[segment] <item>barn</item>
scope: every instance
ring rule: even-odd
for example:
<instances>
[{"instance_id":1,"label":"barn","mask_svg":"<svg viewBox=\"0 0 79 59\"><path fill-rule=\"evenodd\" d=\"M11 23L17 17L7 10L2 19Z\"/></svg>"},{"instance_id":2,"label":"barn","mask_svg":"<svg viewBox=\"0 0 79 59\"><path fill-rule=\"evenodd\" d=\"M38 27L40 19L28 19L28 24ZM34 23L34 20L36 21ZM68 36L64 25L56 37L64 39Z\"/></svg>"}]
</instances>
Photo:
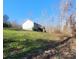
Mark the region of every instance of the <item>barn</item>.
<instances>
[{"instance_id":1,"label":"barn","mask_svg":"<svg viewBox=\"0 0 79 59\"><path fill-rule=\"evenodd\" d=\"M45 32L45 27L32 21L30 20L25 21L22 25L22 29L25 30L31 30L38 31Z\"/></svg>"}]
</instances>

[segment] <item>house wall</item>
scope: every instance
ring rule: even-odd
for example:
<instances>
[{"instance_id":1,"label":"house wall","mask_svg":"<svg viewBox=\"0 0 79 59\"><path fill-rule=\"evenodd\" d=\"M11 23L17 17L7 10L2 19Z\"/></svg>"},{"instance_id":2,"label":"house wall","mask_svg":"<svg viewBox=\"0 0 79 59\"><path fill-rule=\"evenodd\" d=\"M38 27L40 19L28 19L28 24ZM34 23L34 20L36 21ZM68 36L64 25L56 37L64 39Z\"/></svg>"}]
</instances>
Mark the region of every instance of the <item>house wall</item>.
<instances>
[{"instance_id":1,"label":"house wall","mask_svg":"<svg viewBox=\"0 0 79 59\"><path fill-rule=\"evenodd\" d=\"M22 26L22 29L27 30L32 30L33 26L34 28L34 23L31 21L30 20L26 21Z\"/></svg>"},{"instance_id":2,"label":"house wall","mask_svg":"<svg viewBox=\"0 0 79 59\"><path fill-rule=\"evenodd\" d=\"M41 31L41 32L45 31L45 28L39 24L35 23L30 20L28 20L22 25L22 29L24 30L28 30Z\"/></svg>"}]
</instances>

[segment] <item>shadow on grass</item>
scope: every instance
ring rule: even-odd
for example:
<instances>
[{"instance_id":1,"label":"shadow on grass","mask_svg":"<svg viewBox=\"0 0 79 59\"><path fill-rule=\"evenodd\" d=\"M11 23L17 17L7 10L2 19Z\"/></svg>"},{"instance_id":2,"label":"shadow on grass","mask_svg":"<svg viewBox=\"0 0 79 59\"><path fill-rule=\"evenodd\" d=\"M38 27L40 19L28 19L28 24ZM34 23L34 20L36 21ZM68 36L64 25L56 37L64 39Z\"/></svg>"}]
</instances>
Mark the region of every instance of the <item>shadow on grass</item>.
<instances>
[{"instance_id":1,"label":"shadow on grass","mask_svg":"<svg viewBox=\"0 0 79 59\"><path fill-rule=\"evenodd\" d=\"M64 40L59 42L45 39L41 39L33 40L27 39L24 41L20 41L22 42L10 39L7 39L9 40L4 39L4 45L3 43L4 47L4 59L23 59L21 58L26 57L26 59L32 59L32 57L42 54L43 54L44 51L47 50L55 48L58 46L63 44L67 42L71 37L69 37ZM13 43L13 46L16 42L17 43L16 46L12 47L8 46ZM19 45L19 49L18 47ZM14 42L15 42L15 43L14 44ZM7 48L9 49L6 49Z\"/></svg>"},{"instance_id":2,"label":"shadow on grass","mask_svg":"<svg viewBox=\"0 0 79 59\"><path fill-rule=\"evenodd\" d=\"M45 39L30 40L30 39L26 39L25 41L17 41L13 39L5 39L3 41L4 44L3 44L3 47L4 47L4 59L7 59L10 58L10 59L20 59L21 57L27 56L31 54L33 54L33 55L37 55L43 52L44 50L48 49L48 47L47 47L49 45L50 46L51 44L55 44L55 42L54 41L45 40ZM22 45L22 47L18 48L17 47ZM16 45L15 43L17 43ZM12 46L9 45L12 45ZM12 52L13 52L13 55ZM5 55L7 55L5 56ZM13 46L13 47L12 47ZM11 54L12 54L12 55Z\"/></svg>"}]
</instances>

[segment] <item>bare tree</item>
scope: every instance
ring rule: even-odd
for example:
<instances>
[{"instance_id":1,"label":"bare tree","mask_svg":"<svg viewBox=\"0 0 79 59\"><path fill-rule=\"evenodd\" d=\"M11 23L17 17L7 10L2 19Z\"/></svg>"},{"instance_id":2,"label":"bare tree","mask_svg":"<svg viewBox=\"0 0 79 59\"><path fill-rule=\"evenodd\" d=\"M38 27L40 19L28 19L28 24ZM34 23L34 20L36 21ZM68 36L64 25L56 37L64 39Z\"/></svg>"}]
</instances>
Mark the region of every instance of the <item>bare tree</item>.
<instances>
[{"instance_id":1,"label":"bare tree","mask_svg":"<svg viewBox=\"0 0 79 59\"><path fill-rule=\"evenodd\" d=\"M61 10L60 19L61 20L60 23L62 29L65 28L63 29L67 29L68 32L70 28L70 35L72 32L72 35L75 30L76 32L76 30L75 26L76 28L75 23L76 25L75 14L72 12L73 8L72 7L73 3L72 5L72 0L62 0L61 5L61 6L60 12ZM69 15L69 13L70 13L70 14ZM64 25L64 26L63 27L63 25ZM75 34L75 33L74 32L74 34Z\"/></svg>"}]
</instances>

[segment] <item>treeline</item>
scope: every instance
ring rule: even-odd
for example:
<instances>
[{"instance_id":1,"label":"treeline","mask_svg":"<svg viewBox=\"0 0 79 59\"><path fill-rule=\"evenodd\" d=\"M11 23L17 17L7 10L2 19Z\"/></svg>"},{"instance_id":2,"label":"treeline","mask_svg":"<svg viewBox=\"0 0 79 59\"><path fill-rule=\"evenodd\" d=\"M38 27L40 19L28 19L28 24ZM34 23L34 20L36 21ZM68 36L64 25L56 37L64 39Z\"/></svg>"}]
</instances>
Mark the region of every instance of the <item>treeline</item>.
<instances>
[{"instance_id":1,"label":"treeline","mask_svg":"<svg viewBox=\"0 0 79 59\"><path fill-rule=\"evenodd\" d=\"M15 21L11 22L9 20L9 16L7 15L3 15L3 28L8 28L13 29L17 29L17 30L21 29L21 25L17 24Z\"/></svg>"},{"instance_id":2,"label":"treeline","mask_svg":"<svg viewBox=\"0 0 79 59\"><path fill-rule=\"evenodd\" d=\"M76 38L76 11L74 6L73 8L73 0L61 0L60 2L59 9L60 7L59 12L60 10L59 16L54 16L57 17L58 24L57 25L53 27L53 26L52 24L52 27L47 27L46 31L47 30L49 33L53 33L51 32L56 33L63 33L71 36L75 36ZM47 25L49 24L48 22ZM53 24L53 22L51 23Z\"/></svg>"},{"instance_id":3,"label":"treeline","mask_svg":"<svg viewBox=\"0 0 79 59\"><path fill-rule=\"evenodd\" d=\"M10 18L6 15L3 15L3 27L9 27L7 28L11 27L11 23L7 20Z\"/></svg>"}]
</instances>

